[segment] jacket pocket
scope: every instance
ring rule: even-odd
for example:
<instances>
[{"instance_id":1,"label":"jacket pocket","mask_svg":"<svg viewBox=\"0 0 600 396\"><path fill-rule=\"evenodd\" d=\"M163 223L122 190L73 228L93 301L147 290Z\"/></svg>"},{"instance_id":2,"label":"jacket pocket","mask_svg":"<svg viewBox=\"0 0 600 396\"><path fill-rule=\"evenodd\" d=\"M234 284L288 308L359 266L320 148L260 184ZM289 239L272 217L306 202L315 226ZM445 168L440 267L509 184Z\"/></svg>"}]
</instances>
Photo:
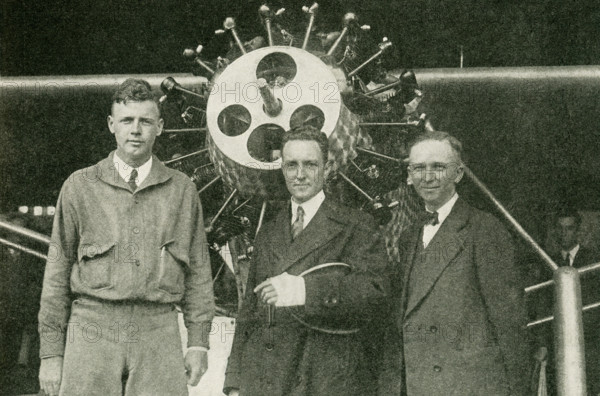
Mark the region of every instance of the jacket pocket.
<instances>
[{"instance_id":1,"label":"jacket pocket","mask_svg":"<svg viewBox=\"0 0 600 396\"><path fill-rule=\"evenodd\" d=\"M173 295L183 295L184 291L184 280L186 268L189 264L189 256L178 247L174 239L172 239L160 245L160 264L158 278L158 288L163 291Z\"/></svg>"},{"instance_id":2,"label":"jacket pocket","mask_svg":"<svg viewBox=\"0 0 600 396\"><path fill-rule=\"evenodd\" d=\"M104 289L112 287L112 267L115 259L114 252L115 243L100 244L86 243L82 243L78 250L78 255L79 275L81 282L90 288L95 290Z\"/></svg>"}]
</instances>

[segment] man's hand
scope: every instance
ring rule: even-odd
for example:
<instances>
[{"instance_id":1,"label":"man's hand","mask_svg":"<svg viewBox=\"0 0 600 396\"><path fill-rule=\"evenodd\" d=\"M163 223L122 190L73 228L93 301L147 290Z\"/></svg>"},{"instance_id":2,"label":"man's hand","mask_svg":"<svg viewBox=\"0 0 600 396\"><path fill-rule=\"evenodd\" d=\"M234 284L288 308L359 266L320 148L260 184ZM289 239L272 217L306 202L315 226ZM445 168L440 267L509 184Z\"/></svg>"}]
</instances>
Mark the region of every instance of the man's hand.
<instances>
[{"instance_id":1,"label":"man's hand","mask_svg":"<svg viewBox=\"0 0 600 396\"><path fill-rule=\"evenodd\" d=\"M235 389L230 391L229 390L228 396L239 396L239 390Z\"/></svg>"},{"instance_id":2,"label":"man's hand","mask_svg":"<svg viewBox=\"0 0 600 396\"><path fill-rule=\"evenodd\" d=\"M196 386L205 372L207 371L208 367L208 360L207 351L197 350L189 350L185 356L185 365L187 377L187 384L191 386Z\"/></svg>"},{"instance_id":3,"label":"man's hand","mask_svg":"<svg viewBox=\"0 0 600 396\"><path fill-rule=\"evenodd\" d=\"M39 375L40 387L48 396L57 396L59 392L61 381L63 361L63 356L54 356L47 358L41 359L41 363Z\"/></svg>"},{"instance_id":4,"label":"man's hand","mask_svg":"<svg viewBox=\"0 0 600 396\"><path fill-rule=\"evenodd\" d=\"M280 307L295 306L304 305L306 296L304 277L291 275L286 272L266 280L255 287L254 292L257 293L262 301L268 304Z\"/></svg>"}]
</instances>

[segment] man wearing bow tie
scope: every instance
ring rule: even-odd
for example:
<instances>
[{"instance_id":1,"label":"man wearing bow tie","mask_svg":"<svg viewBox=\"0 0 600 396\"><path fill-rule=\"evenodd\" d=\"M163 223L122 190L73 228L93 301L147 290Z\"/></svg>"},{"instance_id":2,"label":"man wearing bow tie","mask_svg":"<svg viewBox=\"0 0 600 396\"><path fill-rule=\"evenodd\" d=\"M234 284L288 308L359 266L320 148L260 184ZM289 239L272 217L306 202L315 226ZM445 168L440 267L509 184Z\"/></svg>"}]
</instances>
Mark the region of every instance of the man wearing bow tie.
<instances>
[{"instance_id":1,"label":"man wearing bow tie","mask_svg":"<svg viewBox=\"0 0 600 396\"><path fill-rule=\"evenodd\" d=\"M248 396L297 396L364 395L373 390L373 384L366 381L365 349L361 341L361 329L380 314L389 290L385 250L373 219L365 213L338 205L324 195L323 188L327 168L328 140L325 134L310 126L303 126L285 134L282 143L282 169L291 201L273 220L264 224L257 236L248 280L247 291L238 320L231 354L229 358L224 388L225 394ZM301 276L326 263L345 263L351 268L332 267Z\"/></svg>"},{"instance_id":2,"label":"man wearing bow tie","mask_svg":"<svg viewBox=\"0 0 600 396\"><path fill-rule=\"evenodd\" d=\"M393 285L395 322L386 337L386 368L381 376L380 393L384 395L522 395L526 391L527 366L530 356L526 334L522 328L527 319L523 297L523 289L513 254L513 244L509 234L495 217L471 207L457 195L456 186L464 174L461 157L462 147L458 140L444 132L431 132L418 137L409 147L408 181L423 200L426 211L422 220L407 230L400 242L401 261Z\"/></svg>"}]
</instances>

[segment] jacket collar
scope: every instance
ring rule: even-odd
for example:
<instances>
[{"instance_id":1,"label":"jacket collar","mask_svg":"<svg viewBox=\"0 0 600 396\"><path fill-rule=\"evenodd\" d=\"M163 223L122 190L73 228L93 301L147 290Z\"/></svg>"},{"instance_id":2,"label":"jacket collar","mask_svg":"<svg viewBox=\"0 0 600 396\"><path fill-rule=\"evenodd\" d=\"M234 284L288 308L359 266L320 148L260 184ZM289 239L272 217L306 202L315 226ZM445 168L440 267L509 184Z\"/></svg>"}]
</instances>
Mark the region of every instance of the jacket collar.
<instances>
[{"instance_id":1,"label":"jacket collar","mask_svg":"<svg viewBox=\"0 0 600 396\"><path fill-rule=\"evenodd\" d=\"M103 159L96 165L98 178L104 182L113 186L131 191L130 187L120 176L118 171L114 165L114 155L115 151L112 151L107 158ZM135 193L151 186L163 183L172 177L172 174L169 168L164 165L154 154L153 156L152 167L149 174L137 189Z\"/></svg>"}]
</instances>

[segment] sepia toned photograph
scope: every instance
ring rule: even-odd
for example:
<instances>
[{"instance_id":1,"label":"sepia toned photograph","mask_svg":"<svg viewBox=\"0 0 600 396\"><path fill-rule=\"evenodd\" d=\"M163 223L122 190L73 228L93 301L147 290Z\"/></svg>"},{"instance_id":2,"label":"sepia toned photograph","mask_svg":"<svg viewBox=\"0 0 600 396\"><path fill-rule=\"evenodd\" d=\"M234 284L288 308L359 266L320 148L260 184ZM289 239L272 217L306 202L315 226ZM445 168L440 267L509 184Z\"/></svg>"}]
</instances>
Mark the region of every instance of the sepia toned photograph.
<instances>
[{"instance_id":1,"label":"sepia toned photograph","mask_svg":"<svg viewBox=\"0 0 600 396\"><path fill-rule=\"evenodd\" d=\"M349 1L65 1L5 1L1 4L0 65L0 395L251 396L600 396L600 132L595 118L600 114L600 7L593 1Z\"/></svg>"}]
</instances>

